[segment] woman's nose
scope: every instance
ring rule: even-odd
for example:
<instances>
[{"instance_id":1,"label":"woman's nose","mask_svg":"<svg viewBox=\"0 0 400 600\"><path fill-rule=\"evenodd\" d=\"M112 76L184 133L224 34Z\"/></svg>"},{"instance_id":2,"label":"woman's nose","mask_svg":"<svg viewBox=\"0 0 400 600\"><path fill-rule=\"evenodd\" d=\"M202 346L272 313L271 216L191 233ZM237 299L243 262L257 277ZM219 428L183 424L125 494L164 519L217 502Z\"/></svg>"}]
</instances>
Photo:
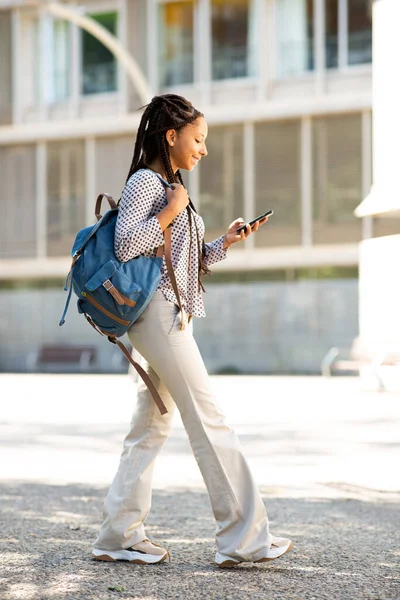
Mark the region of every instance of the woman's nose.
<instances>
[{"instance_id":1,"label":"woman's nose","mask_svg":"<svg viewBox=\"0 0 400 600\"><path fill-rule=\"evenodd\" d=\"M205 144L204 144L201 151L202 156L207 156L208 154L208 152Z\"/></svg>"}]
</instances>

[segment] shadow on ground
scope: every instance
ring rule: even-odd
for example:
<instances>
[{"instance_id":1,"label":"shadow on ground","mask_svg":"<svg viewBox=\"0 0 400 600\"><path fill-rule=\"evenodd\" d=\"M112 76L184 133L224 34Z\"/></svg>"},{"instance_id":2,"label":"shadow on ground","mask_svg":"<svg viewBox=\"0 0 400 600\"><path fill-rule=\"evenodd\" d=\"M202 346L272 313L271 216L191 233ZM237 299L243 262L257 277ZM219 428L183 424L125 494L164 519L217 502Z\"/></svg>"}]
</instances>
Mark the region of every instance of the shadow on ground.
<instances>
[{"instance_id":1,"label":"shadow on ground","mask_svg":"<svg viewBox=\"0 0 400 600\"><path fill-rule=\"evenodd\" d=\"M213 564L215 527L207 494L203 492L154 490L153 507L147 522L147 535L171 549L172 563L145 567L136 565L94 562L90 557L91 544L95 537L100 523L102 505L107 489L77 485L57 486L11 482L0 486L1 517L0 542L2 569L0 576L0 597L5 600L79 600L84 599L105 600L117 598L151 600L175 599L240 600L244 599L267 600L271 599L298 600L348 599L395 600L400 597L399 502L394 495L376 494L370 498L331 499L311 498L270 498L264 494L273 534L291 536L295 544L293 551L280 559L258 567L244 566L234 570L220 570Z\"/></svg>"}]
</instances>

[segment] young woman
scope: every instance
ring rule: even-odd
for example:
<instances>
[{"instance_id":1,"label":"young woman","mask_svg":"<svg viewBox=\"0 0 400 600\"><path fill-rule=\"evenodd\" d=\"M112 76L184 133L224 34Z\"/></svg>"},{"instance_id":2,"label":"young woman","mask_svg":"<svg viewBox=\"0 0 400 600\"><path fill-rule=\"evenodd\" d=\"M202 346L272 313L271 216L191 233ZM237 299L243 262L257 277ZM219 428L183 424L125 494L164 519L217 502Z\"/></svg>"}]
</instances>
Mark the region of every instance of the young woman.
<instances>
[{"instance_id":1,"label":"young woman","mask_svg":"<svg viewBox=\"0 0 400 600\"><path fill-rule=\"evenodd\" d=\"M229 247L245 239L267 220L262 220L238 234L237 229L244 224L243 218L235 219L224 235L209 243L204 243L204 223L196 211L183 184L180 169L191 171L207 153L206 140L208 129L204 117L188 100L176 95L155 96L147 106L140 122L131 166L122 195L115 234L115 253L120 261L127 261L141 255L153 256L164 241L163 232L172 224L172 261L183 311L181 313L164 260L161 282L152 300L128 333L131 343L143 358L142 365L154 383L168 410L167 415L161 415L146 386L139 382L137 401L129 432L125 440L119 467L104 504L104 521L93 547L92 558L109 561L122 560L142 564L164 562L169 556L169 551L146 538L144 522L150 510L152 475L155 460L168 436L175 407L179 410L193 451L206 485L217 524L215 563L221 567L231 567L243 562L262 562L277 558L290 550L291 540L270 535L266 510L235 434L227 425L216 403L208 375L194 338L192 317L204 317L201 276L209 272L210 265L225 258ZM166 189L158 176L172 184L172 189Z\"/></svg>"}]
</instances>

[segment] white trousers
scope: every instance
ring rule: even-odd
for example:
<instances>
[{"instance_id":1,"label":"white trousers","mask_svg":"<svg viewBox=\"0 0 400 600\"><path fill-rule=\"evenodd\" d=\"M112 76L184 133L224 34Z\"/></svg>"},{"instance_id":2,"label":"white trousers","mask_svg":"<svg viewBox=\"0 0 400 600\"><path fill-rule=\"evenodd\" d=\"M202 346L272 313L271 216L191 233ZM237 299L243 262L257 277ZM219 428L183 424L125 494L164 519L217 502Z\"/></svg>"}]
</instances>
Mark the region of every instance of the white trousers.
<instances>
[{"instance_id":1,"label":"white trousers","mask_svg":"<svg viewBox=\"0 0 400 600\"><path fill-rule=\"evenodd\" d=\"M119 467L104 503L104 521L93 547L105 550L126 549L145 538L144 522L150 510L152 477L154 462L169 434L175 405L179 411L193 451L208 491L217 527L216 535L217 561L233 558L250 561L266 557L271 541L266 510L235 433L227 425L216 403L208 374L193 335L193 321L181 331L179 307L166 299L158 290L148 306L129 331L130 341L144 359L142 364L157 388L169 412L162 417L144 383L139 378L137 400L129 432L125 440Z\"/></svg>"}]
</instances>

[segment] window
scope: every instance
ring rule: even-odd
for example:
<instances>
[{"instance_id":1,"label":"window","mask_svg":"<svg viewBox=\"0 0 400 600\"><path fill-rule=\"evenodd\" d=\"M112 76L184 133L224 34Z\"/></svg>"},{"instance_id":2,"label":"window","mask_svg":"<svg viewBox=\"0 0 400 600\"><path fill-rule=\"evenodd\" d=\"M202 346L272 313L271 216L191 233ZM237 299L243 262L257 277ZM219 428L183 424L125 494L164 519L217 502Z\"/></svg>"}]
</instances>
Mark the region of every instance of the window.
<instances>
[{"instance_id":1,"label":"window","mask_svg":"<svg viewBox=\"0 0 400 600\"><path fill-rule=\"evenodd\" d=\"M256 23L254 4L252 0L235 0L228 3L223 0L211 0L212 16L212 78L216 80L254 76L255 72L254 32Z\"/></svg>"},{"instance_id":2,"label":"window","mask_svg":"<svg viewBox=\"0 0 400 600\"><path fill-rule=\"evenodd\" d=\"M102 192L110 193L116 201L120 198L130 167L133 155L135 141L134 136L127 136L96 138L95 147L95 193L96 195ZM105 199L102 206L109 207Z\"/></svg>"},{"instance_id":3,"label":"window","mask_svg":"<svg viewBox=\"0 0 400 600\"><path fill-rule=\"evenodd\" d=\"M53 27L53 70L54 92L54 100L57 101L67 98L70 94L70 24L64 20L55 20Z\"/></svg>"},{"instance_id":4,"label":"window","mask_svg":"<svg viewBox=\"0 0 400 600\"><path fill-rule=\"evenodd\" d=\"M35 145L9 146L0 148L0 204L1 208L0 229L0 258L36 257L36 201L34 192L36 185L35 167L36 163L35 156Z\"/></svg>"},{"instance_id":5,"label":"window","mask_svg":"<svg viewBox=\"0 0 400 600\"><path fill-rule=\"evenodd\" d=\"M206 239L209 241L225 233L230 223L236 218L243 216L243 188L245 175L243 171L243 126L238 126L211 127L206 142L209 156L202 159L199 166L200 170L200 213L204 220L206 231Z\"/></svg>"},{"instance_id":6,"label":"window","mask_svg":"<svg viewBox=\"0 0 400 600\"><path fill-rule=\"evenodd\" d=\"M161 86L169 86L191 83L193 82L193 2L172 2L159 5L159 55L158 59L159 69L159 80Z\"/></svg>"},{"instance_id":7,"label":"window","mask_svg":"<svg viewBox=\"0 0 400 600\"><path fill-rule=\"evenodd\" d=\"M356 242L362 239L362 220L355 217L354 210L362 200L362 137L361 114L314 118L313 123L313 242L317 244Z\"/></svg>"},{"instance_id":8,"label":"window","mask_svg":"<svg viewBox=\"0 0 400 600\"><path fill-rule=\"evenodd\" d=\"M326 0L325 5L325 44L326 66L328 68L338 68L338 0Z\"/></svg>"},{"instance_id":9,"label":"window","mask_svg":"<svg viewBox=\"0 0 400 600\"><path fill-rule=\"evenodd\" d=\"M12 88L12 76L11 53L12 48L11 41L11 11L0 11L0 80L2 84L0 87L0 125L10 124L12 121L12 96L11 92Z\"/></svg>"},{"instance_id":10,"label":"window","mask_svg":"<svg viewBox=\"0 0 400 600\"><path fill-rule=\"evenodd\" d=\"M281 78L287 77L314 70L314 4L313 0L278 0L278 71Z\"/></svg>"},{"instance_id":11,"label":"window","mask_svg":"<svg viewBox=\"0 0 400 600\"><path fill-rule=\"evenodd\" d=\"M274 209L274 215L267 224L258 231L254 238L256 247L301 245L301 131L299 119L281 122L255 123L255 214L261 214L268 209Z\"/></svg>"},{"instance_id":12,"label":"window","mask_svg":"<svg viewBox=\"0 0 400 600\"><path fill-rule=\"evenodd\" d=\"M86 31L82 31L82 91L83 95L104 93L116 91L117 87L117 64L114 56L101 42ZM117 31L117 12L108 12L110 13L92 14L89 16L96 21L111 33L116 35Z\"/></svg>"},{"instance_id":13,"label":"window","mask_svg":"<svg viewBox=\"0 0 400 600\"><path fill-rule=\"evenodd\" d=\"M372 0L348 0L348 47L349 65L355 64L372 63Z\"/></svg>"},{"instance_id":14,"label":"window","mask_svg":"<svg viewBox=\"0 0 400 600\"><path fill-rule=\"evenodd\" d=\"M83 141L65 141L49 143L47 147L48 160L47 169L47 187L48 205L47 209L48 249L49 256L65 255L70 253L77 231L85 225L85 146Z\"/></svg>"}]
</instances>

